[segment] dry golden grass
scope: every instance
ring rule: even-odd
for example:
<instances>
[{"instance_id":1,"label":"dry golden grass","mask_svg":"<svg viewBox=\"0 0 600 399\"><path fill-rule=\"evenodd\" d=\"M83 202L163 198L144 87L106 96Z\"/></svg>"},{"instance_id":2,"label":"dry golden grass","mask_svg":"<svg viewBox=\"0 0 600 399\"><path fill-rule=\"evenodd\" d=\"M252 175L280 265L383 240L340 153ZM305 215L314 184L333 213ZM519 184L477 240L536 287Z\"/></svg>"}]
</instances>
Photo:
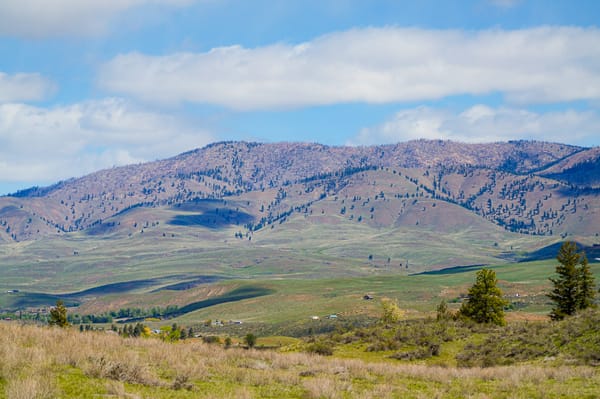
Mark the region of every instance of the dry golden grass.
<instances>
[{"instance_id":1,"label":"dry golden grass","mask_svg":"<svg viewBox=\"0 0 600 399\"><path fill-rule=\"evenodd\" d=\"M12 399L50 399L55 397L55 389L44 377L37 375L36 376L20 378L14 378L9 381L6 392L8 397Z\"/></svg>"},{"instance_id":2,"label":"dry golden grass","mask_svg":"<svg viewBox=\"0 0 600 399\"><path fill-rule=\"evenodd\" d=\"M457 397L504 397L509 398L578 396L582 393L600 393L600 371L591 367L559 367L526 365L509 367L477 368L456 368L397 363L373 363L355 359L326 358L304 353L282 353L234 348L228 349L194 340L172 344L153 339L123 339L113 334L96 332L80 333L74 330L0 323L0 381L5 381L0 398L64 398L85 397L85 387L92 391L101 389L88 397L145 398L177 397L224 398L291 397L302 398L333 398ZM77 384L82 391L75 392L58 377L68 378L76 369L80 379Z\"/></svg>"}]
</instances>

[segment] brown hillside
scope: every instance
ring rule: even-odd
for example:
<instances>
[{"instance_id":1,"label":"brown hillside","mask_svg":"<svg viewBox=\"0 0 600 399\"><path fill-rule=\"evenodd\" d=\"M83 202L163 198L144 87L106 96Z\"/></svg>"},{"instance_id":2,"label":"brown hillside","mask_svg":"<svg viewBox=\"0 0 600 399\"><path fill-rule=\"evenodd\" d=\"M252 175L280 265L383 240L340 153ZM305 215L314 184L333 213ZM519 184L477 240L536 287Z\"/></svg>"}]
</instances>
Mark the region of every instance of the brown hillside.
<instances>
[{"instance_id":1,"label":"brown hillside","mask_svg":"<svg viewBox=\"0 0 600 399\"><path fill-rule=\"evenodd\" d=\"M282 223L293 214L315 212L337 200L338 213L342 211L344 201L348 215L373 227L392 226L401 219L417 221L419 208L410 201L428 199L450 203L513 231L533 234L596 233L598 195L594 190L580 191L568 183L568 174L559 180L531 175L536 170L548 171L572 157L588 152L576 147L560 144L521 141L505 143L477 144L419 140L393 145L366 147L335 147L306 143L285 143L267 144L238 142L218 143L165 160L104 170L45 188L36 188L0 198L0 241L23 241L45 236L85 230L91 234L132 233L151 217L140 220L129 210L140 207L154 209L217 199L243 204L244 218L239 214L241 206L227 208L228 215L218 214L217 207L197 210L196 216L177 221L184 228L191 221L212 229L234 222L245 232L252 232L276 223ZM451 216L448 221L463 218Z\"/></svg>"}]
</instances>

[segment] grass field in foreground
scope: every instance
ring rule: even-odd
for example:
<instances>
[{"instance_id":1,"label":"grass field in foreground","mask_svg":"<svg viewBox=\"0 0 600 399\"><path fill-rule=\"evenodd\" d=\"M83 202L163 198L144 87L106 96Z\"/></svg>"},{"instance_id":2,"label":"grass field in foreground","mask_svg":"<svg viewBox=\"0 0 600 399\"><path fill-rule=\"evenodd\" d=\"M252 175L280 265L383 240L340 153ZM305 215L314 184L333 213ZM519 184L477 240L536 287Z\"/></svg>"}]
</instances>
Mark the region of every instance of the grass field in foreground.
<instances>
[{"instance_id":1,"label":"grass field in foreground","mask_svg":"<svg viewBox=\"0 0 600 399\"><path fill-rule=\"evenodd\" d=\"M85 398L106 397L129 398L265 398L332 399L361 398L366 399L443 397L448 398L564 398L568 397L593 398L600 392L600 372L598 368L582 366L515 365L509 367L469 368L442 367L401 362L376 362L354 359L328 358L302 353L279 353L272 351L245 350L236 348L226 349L219 345L209 345L196 340L168 344L156 339L124 339L108 333L80 333L72 329L44 328L0 322L0 352L2 359L0 370L0 398Z\"/></svg>"}]
</instances>

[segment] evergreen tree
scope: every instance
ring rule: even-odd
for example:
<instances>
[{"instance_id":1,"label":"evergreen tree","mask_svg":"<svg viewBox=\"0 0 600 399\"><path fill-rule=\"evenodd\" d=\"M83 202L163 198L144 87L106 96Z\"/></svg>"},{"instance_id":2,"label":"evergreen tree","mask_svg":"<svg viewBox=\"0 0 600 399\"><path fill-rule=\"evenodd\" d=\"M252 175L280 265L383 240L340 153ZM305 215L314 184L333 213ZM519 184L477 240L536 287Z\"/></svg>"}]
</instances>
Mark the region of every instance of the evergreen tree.
<instances>
[{"instance_id":1,"label":"evergreen tree","mask_svg":"<svg viewBox=\"0 0 600 399\"><path fill-rule=\"evenodd\" d=\"M462 305L460 310L460 314L473 320L479 323L491 323L501 325L505 325L504 314L504 308L508 303L502 298L502 291L497 286L497 279L494 270L482 269L477 272L476 283L469 289L468 298Z\"/></svg>"},{"instance_id":2,"label":"evergreen tree","mask_svg":"<svg viewBox=\"0 0 600 399\"><path fill-rule=\"evenodd\" d=\"M548 296L555 304L549 316L554 320L560 320L567 316L572 315L578 310L581 310L591 306L595 294L594 287L594 278L589 267L587 259L584 253L577 253L577 245L573 242L564 242L559 251L557 258L559 263L556 267L557 278L549 278L554 287Z\"/></svg>"},{"instance_id":3,"label":"evergreen tree","mask_svg":"<svg viewBox=\"0 0 600 399\"><path fill-rule=\"evenodd\" d=\"M67 310L62 300L57 300L56 304L50 311L50 316L48 322L48 324L57 326L62 327L66 327L70 325L67 319Z\"/></svg>"},{"instance_id":4,"label":"evergreen tree","mask_svg":"<svg viewBox=\"0 0 600 399\"><path fill-rule=\"evenodd\" d=\"M137 323L133 331L133 336L136 337L140 337L142 332L143 326L139 323Z\"/></svg>"},{"instance_id":5,"label":"evergreen tree","mask_svg":"<svg viewBox=\"0 0 600 399\"><path fill-rule=\"evenodd\" d=\"M595 296L595 286L594 277L592 273L586 256L583 253L583 258L580 263L580 267L578 269L578 276L579 288L577 298L578 309L580 310L585 309L593 305L593 301Z\"/></svg>"},{"instance_id":6,"label":"evergreen tree","mask_svg":"<svg viewBox=\"0 0 600 399\"><path fill-rule=\"evenodd\" d=\"M257 338L254 334L250 333L248 333L245 337L245 341L247 345L249 348L253 348L255 346L257 339Z\"/></svg>"}]
</instances>

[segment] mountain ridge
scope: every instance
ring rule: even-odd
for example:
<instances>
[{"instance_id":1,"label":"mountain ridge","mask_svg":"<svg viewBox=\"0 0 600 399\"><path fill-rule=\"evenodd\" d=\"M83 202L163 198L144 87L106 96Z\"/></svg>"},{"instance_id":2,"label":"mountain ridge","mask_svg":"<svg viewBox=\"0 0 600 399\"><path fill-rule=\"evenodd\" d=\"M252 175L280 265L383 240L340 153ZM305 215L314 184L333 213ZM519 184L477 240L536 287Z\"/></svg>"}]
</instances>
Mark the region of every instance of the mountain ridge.
<instances>
[{"instance_id":1,"label":"mountain ridge","mask_svg":"<svg viewBox=\"0 0 600 399\"><path fill-rule=\"evenodd\" d=\"M344 184L365 184L350 180L353 175L371 170L394 171L390 176L383 177L393 186L400 175L411 182L411 187L387 195L427 198L454 203L492 222L512 231L531 234L592 233L598 202L598 177L595 171L600 163L600 151L571 145L524 140L481 144L473 144L436 140L415 140L402 143L363 147L329 146L316 143L286 143L218 142L162 160L101 170L81 177L66 180L47 187L34 187L0 198L0 240L9 241L35 240L43 236L88 230L134 207L160 207L207 199L262 197L262 207L271 204L271 221L277 219L272 212L288 212L290 207L307 205L336 195ZM298 190L313 191L318 186L319 194L307 202L292 205L286 189L293 186ZM259 205L252 210L257 221L264 218ZM585 211L573 218L567 213L578 206ZM578 219L592 217L587 224Z\"/></svg>"}]
</instances>

